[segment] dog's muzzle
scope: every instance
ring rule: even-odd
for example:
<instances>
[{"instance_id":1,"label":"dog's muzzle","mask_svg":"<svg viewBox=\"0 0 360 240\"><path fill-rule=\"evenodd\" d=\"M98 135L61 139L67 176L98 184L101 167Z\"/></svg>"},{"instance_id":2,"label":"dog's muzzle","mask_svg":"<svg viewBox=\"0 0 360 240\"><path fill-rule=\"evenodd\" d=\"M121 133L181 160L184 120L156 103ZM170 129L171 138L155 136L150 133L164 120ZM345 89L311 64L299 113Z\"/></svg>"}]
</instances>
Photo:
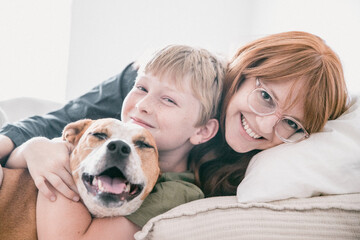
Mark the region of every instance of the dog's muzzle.
<instances>
[{"instance_id":1,"label":"dog's muzzle","mask_svg":"<svg viewBox=\"0 0 360 240\"><path fill-rule=\"evenodd\" d=\"M106 162L103 169L100 174L94 175L86 173L82 173L82 180L88 192L99 199L105 206L115 202L130 201L140 194L143 188L143 184L133 184L127 179L125 170L129 160L129 156L131 153L131 149L128 144L120 140L112 141L107 144L106 158Z\"/></svg>"}]
</instances>

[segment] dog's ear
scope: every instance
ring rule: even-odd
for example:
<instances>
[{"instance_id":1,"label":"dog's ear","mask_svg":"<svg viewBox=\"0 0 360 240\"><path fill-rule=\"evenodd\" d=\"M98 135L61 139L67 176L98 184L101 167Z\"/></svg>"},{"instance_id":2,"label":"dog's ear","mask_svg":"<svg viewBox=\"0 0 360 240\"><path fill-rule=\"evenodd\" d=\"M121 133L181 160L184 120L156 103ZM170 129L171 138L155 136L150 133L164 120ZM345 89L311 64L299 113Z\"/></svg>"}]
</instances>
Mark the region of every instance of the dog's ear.
<instances>
[{"instance_id":1,"label":"dog's ear","mask_svg":"<svg viewBox=\"0 0 360 240\"><path fill-rule=\"evenodd\" d=\"M72 145L76 145L83 134L93 121L94 120L88 119L82 119L84 120L79 120L75 122L69 124L64 128L62 136L63 140L68 141L68 142L74 144Z\"/></svg>"}]
</instances>

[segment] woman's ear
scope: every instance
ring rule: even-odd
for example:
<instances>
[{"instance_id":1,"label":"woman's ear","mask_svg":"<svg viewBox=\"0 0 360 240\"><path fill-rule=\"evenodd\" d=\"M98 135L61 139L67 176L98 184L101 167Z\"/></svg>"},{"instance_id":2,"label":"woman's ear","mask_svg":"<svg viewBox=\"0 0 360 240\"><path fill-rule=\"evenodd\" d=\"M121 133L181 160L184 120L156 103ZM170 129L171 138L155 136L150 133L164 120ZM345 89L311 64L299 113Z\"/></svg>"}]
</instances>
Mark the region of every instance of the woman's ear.
<instances>
[{"instance_id":1,"label":"woman's ear","mask_svg":"<svg viewBox=\"0 0 360 240\"><path fill-rule=\"evenodd\" d=\"M190 142L194 145L196 145L207 142L215 136L219 128L219 123L217 119L210 119L206 124L202 126L197 129L193 136L190 137Z\"/></svg>"}]
</instances>

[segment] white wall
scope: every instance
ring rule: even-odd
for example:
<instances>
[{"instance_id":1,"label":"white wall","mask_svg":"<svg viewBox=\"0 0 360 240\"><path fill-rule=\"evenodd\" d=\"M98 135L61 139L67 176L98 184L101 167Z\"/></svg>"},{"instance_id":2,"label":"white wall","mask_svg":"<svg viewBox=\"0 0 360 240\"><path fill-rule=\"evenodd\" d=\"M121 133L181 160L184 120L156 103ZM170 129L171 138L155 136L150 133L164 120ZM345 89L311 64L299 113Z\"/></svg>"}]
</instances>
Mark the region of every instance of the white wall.
<instances>
[{"instance_id":1,"label":"white wall","mask_svg":"<svg viewBox=\"0 0 360 240\"><path fill-rule=\"evenodd\" d=\"M109 0L105 1L89 0L75 0L73 8L68 82L67 87L67 98L71 99L86 91L101 81L119 72L126 64L135 59L148 49L159 48L171 43L181 43L205 47L211 50L229 55L235 48L248 41L265 35L284 31L297 30L307 31L316 34L325 39L330 46L336 51L342 60L349 89L354 92L360 92L360 70L358 57L360 53L360 0L247 0L243 1L235 0L220 1L216 0L177 0L127 1Z\"/></svg>"},{"instance_id":2,"label":"white wall","mask_svg":"<svg viewBox=\"0 0 360 240\"><path fill-rule=\"evenodd\" d=\"M248 27L247 20L251 15L247 10L250 1L186 0L156 0L148 1L144 0L130 1L108 0L104 1L92 0L75 0L73 8L68 82L67 87L67 98L70 99L78 96L79 90L85 91L105 79L121 71L127 64L141 56L143 52L159 48L174 43L195 45L223 53L227 53L234 43L239 44L248 40L247 32Z\"/></svg>"},{"instance_id":3,"label":"white wall","mask_svg":"<svg viewBox=\"0 0 360 240\"><path fill-rule=\"evenodd\" d=\"M49 99L55 101L65 101L65 94L68 62L71 7L71 0L1 0L0 5L0 100L25 96Z\"/></svg>"},{"instance_id":4,"label":"white wall","mask_svg":"<svg viewBox=\"0 0 360 240\"><path fill-rule=\"evenodd\" d=\"M251 40L268 34L291 30L303 30L319 35L336 51L342 60L350 92L360 92L360 70L358 57L360 53L360 0L354 0L169 0L105 0L0 0L0 79L1 85L0 100L20 96L32 96L59 101L69 100L87 91L100 82L121 71L126 64L140 56L144 51L161 47L173 43L187 44L204 47L214 51L229 55L239 46Z\"/></svg>"}]
</instances>

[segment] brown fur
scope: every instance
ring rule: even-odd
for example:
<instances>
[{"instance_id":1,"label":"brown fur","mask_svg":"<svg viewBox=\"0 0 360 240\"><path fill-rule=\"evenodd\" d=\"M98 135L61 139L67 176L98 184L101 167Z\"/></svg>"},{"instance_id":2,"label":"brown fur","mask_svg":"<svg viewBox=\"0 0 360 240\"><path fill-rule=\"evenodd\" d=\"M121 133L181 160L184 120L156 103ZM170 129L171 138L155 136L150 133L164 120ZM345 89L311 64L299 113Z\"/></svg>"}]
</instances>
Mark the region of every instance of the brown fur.
<instances>
[{"instance_id":1,"label":"brown fur","mask_svg":"<svg viewBox=\"0 0 360 240\"><path fill-rule=\"evenodd\" d=\"M142 168L146 176L151 176L153 177L149 179L153 181L152 182L148 182L147 187L145 190L145 194L142 200L144 200L147 195L151 192L156 182L158 177L157 177L160 173L158 164L154 161L157 161L158 157L158 152L156 152L157 154L157 159L153 158L153 154L145 151L137 151L141 159L147 159L147 161L143 161ZM154 138L152 142L149 143L155 146L156 144ZM144 135L149 135L150 133L144 130ZM141 137L142 136L134 136L134 139ZM134 142L137 140L132 141ZM153 138L148 138L151 139Z\"/></svg>"},{"instance_id":2,"label":"brown fur","mask_svg":"<svg viewBox=\"0 0 360 240\"><path fill-rule=\"evenodd\" d=\"M35 215L36 217L36 207L37 189L27 169L11 169L3 168L4 174L3 182L0 188L0 240L33 240L37 239Z\"/></svg>"}]
</instances>

